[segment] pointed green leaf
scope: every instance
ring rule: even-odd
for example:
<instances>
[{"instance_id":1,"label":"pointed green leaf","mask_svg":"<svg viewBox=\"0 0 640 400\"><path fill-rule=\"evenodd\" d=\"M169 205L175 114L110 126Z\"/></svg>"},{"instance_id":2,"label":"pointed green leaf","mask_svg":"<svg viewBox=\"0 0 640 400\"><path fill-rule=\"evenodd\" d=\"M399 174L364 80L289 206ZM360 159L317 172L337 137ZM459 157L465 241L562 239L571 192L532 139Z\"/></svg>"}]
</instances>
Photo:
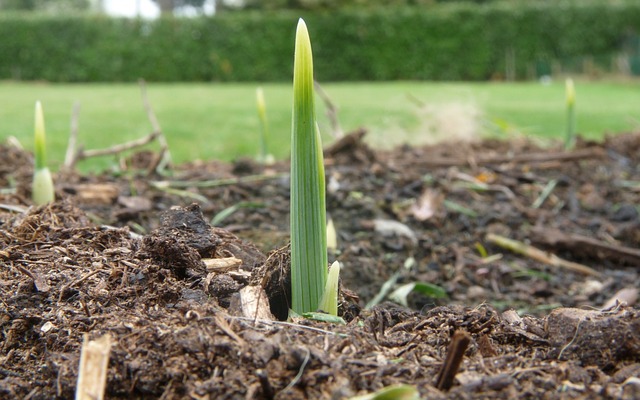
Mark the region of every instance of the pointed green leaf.
<instances>
[{"instance_id":1,"label":"pointed green leaf","mask_svg":"<svg viewBox=\"0 0 640 400\"><path fill-rule=\"evenodd\" d=\"M564 145L566 151L574 147L576 139L576 123L575 102L576 96L574 84L572 79L568 78L565 85L566 97L566 124L565 141Z\"/></svg>"},{"instance_id":2,"label":"pointed green leaf","mask_svg":"<svg viewBox=\"0 0 640 400\"><path fill-rule=\"evenodd\" d=\"M46 164L46 142L43 111L40 101L37 101L35 107L35 129L34 148L35 162L32 186L32 200L37 205L45 204L54 200L55 192L51 174Z\"/></svg>"},{"instance_id":3,"label":"pointed green leaf","mask_svg":"<svg viewBox=\"0 0 640 400\"><path fill-rule=\"evenodd\" d=\"M329 217L327 224L326 233L327 231L327 246L328 250L335 251L337 250L337 233L332 219L330 218Z\"/></svg>"},{"instance_id":4,"label":"pointed green leaf","mask_svg":"<svg viewBox=\"0 0 640 400\"><path fill-rule=\"evenodd\" d=\"M338 316L338 289L339 283L340 263L336 260L330 267L326 284L319 306L320 310L325 312L334 316Z\"/></svg>"},{"instance_id":5,"label":"pointed green leaf","mask_svg":"<svg viewBox=\"0 0 640 400\"><path fill-rule=\"evenodd\" d=\"M291 235L292 310L300 314L317 310L327 277L326 218L324 170L321 144L315 114L312 53L309 35L304 21L300 19L297 27L294 62L291 173L291 203L290 207Z\"/></svg>"},{"instance_id":6,"label":"pointed green leaf","mask_svg":"<svg viewBox=\"0 0 640 400\"><path fill-rule=\"evenodd\" d=\"M46 142L44 120L43 112L42 107L40 101L37 101L35 107L35 137L34 141L35 151L35 170L41 169L46 167Z\"/></svg>"},{"instance_id":7,"label":"pointed green leaf","mask_svg":"<svg viewBox=\"0 0 640 400\"><path fill-rule=\"evenodd\" d=\"M261 129L260 150L260 162L267 163L269 156L268 150L267 146L269 133L268 130L268 124L266 112L266 106L263 89L259 86L256 90L256 98L258 114L260 122Z\"/></svg>"},{"instance_id":8,"label":"pointed green leaf","mask_svg":"<svg viewBox=\"0 0 640 400\"><path fill-rule=\"evenodd\" d=\"M379 390L374 393L355 397L351 397L350 400L416 400L420 399L418 390L414 387L409 385L392 385Z\"/></svg>"},{"instance_id":9,"label":"pointed green leaf","mask_svg":"<svg viewBox=\"0 0 640 400\"><path fill-rule=\"evenodd\" d=\"M441 298L446 297L446 291L441 287L433 284L421 282L414 282L406 284L399 287L390 294L389 299L408 308L407 298L409 294L414 291L421 293L433 298Z\"/></svg>"}]
</instances>

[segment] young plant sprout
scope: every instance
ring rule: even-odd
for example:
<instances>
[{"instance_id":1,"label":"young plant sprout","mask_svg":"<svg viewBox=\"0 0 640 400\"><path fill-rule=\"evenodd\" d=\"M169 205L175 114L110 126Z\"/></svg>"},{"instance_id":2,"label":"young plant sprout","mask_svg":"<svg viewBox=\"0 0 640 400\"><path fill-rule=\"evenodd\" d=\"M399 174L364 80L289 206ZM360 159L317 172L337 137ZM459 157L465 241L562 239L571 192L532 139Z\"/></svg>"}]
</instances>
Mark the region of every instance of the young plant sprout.
<instances>
[{"instance_id":1,"label":"young plant sprout","mask_svg":"<svg viewBox=\"0 0 640 400\"><path fill-rule=\"evenodd\" d=\"M291 152L291 188L290 201L291 249L292 311L300 315L318 310L327 280L327 252L325 180L321 140L315 117L312 49L309 36L305 22L300 18L297 27L295 45L293 89L292 143ZM325 299L333 299L334 295L326 294Z\"/></svg>"},{"instance_id":2,"label":"young plant sprout","mask_svg":"<svg viewBox=\"0 0 640 400\"><path fill-rule=\"evenodd\" d=\"M566 151L574 147L576 139L575 134L576 123L575 106L575 90L573 81L570 77L566 81L565 89L566 93L566 126L565 141L564 145Z\"/></svg>"},{"instance_id":3,"label":"young plant sprout","mask_svg":"<svg viewBox=\"0 0 640 400\"><path fill-rule=\"evenodd\" d=\"M44 120L41 102L37 100L35 108L35 165L32 186L32 200L37 205L42 205L54 200L55 193L51 174L46 164L46 144Z\"/></svg>"},{"instance_id":4,"label":"young plant sprout","mask_svg":"<svg viewBox=\"0 0 640 400\"><path fill-rule=\"evenodd\" d=\"M337 315L338 309L338 289L340 268L340 263L336 260L330 267L326 284L319 306L319 309L331 315Z\"/></svg>"},{"instance_id":5,"label":"young plant sprout","mask_svg":"<svg viewBox=\"0 0 640 400\"><path fill-rule=\"evenodd\" d=\"M273 156L268 153L268 149L267 145L269 133L268 129L268 125L266 113L266 106L263 89L259 86L256 90L256 96L258 115L260 122L261 128L260 151L260 157L259 161L262 163L269 164L273 163Z\"/></svg>"},{"instance_id":6,"label":"young plant sprout","mask_svg":"<svg viewBox=\"0 0 640 400\"><path fill-rule=\"evenodd\" d=\"M420 395L418 391L414 386L406 385L393 385L381 389L374 393L352 397L348 400L416 400L420 399Z\"/></svg>"},{"instance_id":7,"label":"young plant sprout","mask_svg":"<svg viewBox=\"0 0 640 400\"><path fill-rule=\"evenodd\" d=\"M337 233L332 219L330 218L329 217L327 224L326 233L327 231L327 246L328 250L335 252L337 249Z\"/></svg>"}]
</instances>

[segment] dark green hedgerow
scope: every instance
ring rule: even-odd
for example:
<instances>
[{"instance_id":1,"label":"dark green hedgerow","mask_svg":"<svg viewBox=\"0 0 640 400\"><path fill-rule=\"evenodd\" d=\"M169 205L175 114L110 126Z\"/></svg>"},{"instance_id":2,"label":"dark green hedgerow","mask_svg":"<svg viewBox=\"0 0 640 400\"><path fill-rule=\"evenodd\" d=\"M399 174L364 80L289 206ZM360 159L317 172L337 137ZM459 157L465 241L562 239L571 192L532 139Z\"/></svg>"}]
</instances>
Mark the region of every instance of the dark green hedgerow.
<instances>
[{"instance_id":1,"label":"dark green hedgerow","mask_svg":"<svg viewBox=\"0 0 640 400\"><path fill-rule=\"evenodd\" d=\"M317 38L314 44L317 76L322 81L424 79L439 80L483 80L504 75L506 59L511 58L516 76L524 77L532 64L554 60L577 58L590 55L607 59L623 51L636 56L640 53L637 37L640 33L640 3L636 0L598 1L592 0L570 1L500 2L481 5L466 3L426 7L350 10L302 15L308 23L311 35ZM293 26L300 15L292 13L228 12L212 18L181 19L171 18L149 21L72 16L60 17L0 15L0 79L67 81L134 81L141 77L151 81L289 81L292 71L289 51L294 39Z\"/></svg>"}]
</instances>

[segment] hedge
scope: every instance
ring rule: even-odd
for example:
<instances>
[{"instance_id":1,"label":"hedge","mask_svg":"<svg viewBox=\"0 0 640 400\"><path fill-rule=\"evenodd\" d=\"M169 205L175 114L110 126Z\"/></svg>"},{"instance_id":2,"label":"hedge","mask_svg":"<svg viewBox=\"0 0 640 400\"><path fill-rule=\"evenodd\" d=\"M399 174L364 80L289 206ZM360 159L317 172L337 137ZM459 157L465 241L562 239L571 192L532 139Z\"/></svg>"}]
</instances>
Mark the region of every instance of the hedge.
<instances>
[{"instance_id":1,"label":"hedge","mask_svg":"<svg viewBox=\"0 0 640 400\"><path fill-rule=\"evenodd\" d=\"M359 80L484 80L503 76L509 57L517 77L524 77L533 64L547 68L550 61L592 55L599 59L625 52L633 57L640 54L638 35L640 31L640 2L636 0L601 1L597 0L566 1L556 0L547 2L502 2L479 5L466 3L424 7L376 9L304 14L312 38L317 78L323 81ZM114 81L134 81L141 77L151 81L287 81L291 79L293 43L297 14L285 13L227 12L211 18L169 18L152 21L101 17L0 15L0 79L43 80L58 82Z\"/></svg>"}]
</instances>

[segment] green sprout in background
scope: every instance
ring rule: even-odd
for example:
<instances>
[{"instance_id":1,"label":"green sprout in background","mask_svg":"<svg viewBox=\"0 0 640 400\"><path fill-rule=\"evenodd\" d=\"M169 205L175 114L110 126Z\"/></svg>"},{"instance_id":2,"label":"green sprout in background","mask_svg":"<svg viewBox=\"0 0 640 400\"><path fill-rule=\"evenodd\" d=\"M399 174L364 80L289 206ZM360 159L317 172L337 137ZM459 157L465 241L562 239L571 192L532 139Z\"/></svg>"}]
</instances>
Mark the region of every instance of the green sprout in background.
<instances>
[{"instance_id":1,"label":"green sprout in background","mask_svg":"<svg viewBox=\"0 0 640 400\"><path fill-rule=\"evenodd\" d=\"M274 162L274 158L268 151L268 146L267 146L269 134L268 124L266 112L266 106L263 89L259 86L256 90L256 96L258 116L260 121L261 130L260 149L259 162L266 164L271 164Z\"/></svg>"},{"instance_id":2,"label":"green sprout in background","mask_svg":"<svg viewBox=\"0 0 640 400\"><path fill-rule=\"evenodd\" d=\"M326 233L327 231L327 249L333 252L337 252L337 234L333 220L329 217L327 224Z\"/></svg>"},{"instance_id":3,"label":"green sprout in background","mask_svg":"<svg viewBox=\"0 0 640 400\"><path fill-rule=\"evenodd\" d=\"M328 270L326 219L325 180L321 140L315 114L312 48L305 22L300 18L297 27L295 45L293 89L292 143L291 148L291 190L290 199L292 311L300 315L318 310L327 280Z\"/></svg>"},{"instance_id":4,"label":"green sprout in background","mask_svg":"<svg viewBox=\"0 0 640 400\"><path fill-rule=\"evenodd\" d=\"M42 107L40 101L37 101L35 107L35 165L32 186L32 200L37 205L42 205L54 200L55 194L52 177L50 172L46 164L46 142L44 120Z\"/></svg>"},{"instance_id":5,"label":"green sprout in background","mask_svg":"<svg viewBox=\"0 0 640 400\"><path fill-rule=\"evenodd\" d=\"M419 400L420 396L418 390L412 386L399 384L401 385L392 385L379 390L377 392L360 396L351 397L349 400Z\"/></svg>"},{"instance_id":6,"label":"green sprout in background","mask_svg":"<svg viewBox=\"0 0 640 400\"><path fill-rule=\"evenodd\" d=\"M566 97L566 129L564 146L566 151L574 147L576 139L576 124L575 101L575 97L576 97L574 84L572 79L568 78L565 85Z\"/></svg>"}]
</instances>

